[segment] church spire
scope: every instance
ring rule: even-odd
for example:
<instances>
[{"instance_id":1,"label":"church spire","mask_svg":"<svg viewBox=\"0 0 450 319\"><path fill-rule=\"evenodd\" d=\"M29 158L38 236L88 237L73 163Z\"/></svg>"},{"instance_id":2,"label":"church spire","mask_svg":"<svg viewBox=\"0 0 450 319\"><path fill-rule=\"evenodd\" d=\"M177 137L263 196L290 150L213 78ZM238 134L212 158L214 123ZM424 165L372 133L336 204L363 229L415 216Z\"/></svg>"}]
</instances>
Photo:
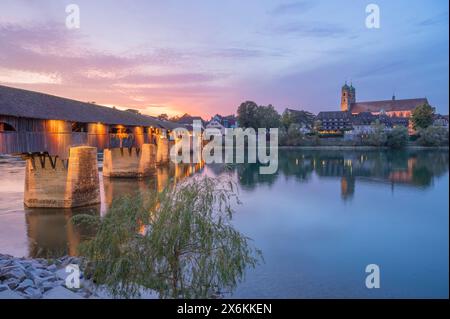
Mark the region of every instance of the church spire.
<instances>
[{"instance_id":1,"label":"church spire","mask_svg":"<svg viewBox=\"0 0 450 319\"><path fill-rule=\"evenodd\" d=\"M346 111L351 111L352 104L356 102L356 96L355 89L351 82L351 86L347 86L347 81L345 81L345 83L341 90L341 111L348 112Z\"/></svg>"}]
</instances>

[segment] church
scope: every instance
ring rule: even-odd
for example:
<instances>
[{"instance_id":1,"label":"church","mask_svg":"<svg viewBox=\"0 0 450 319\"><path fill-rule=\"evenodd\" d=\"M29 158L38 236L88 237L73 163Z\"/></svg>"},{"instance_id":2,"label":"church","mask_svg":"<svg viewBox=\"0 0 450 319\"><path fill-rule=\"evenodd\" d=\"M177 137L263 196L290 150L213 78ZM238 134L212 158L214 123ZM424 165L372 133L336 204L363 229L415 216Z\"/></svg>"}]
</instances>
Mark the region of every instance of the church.
<instances>
[{"instance_id":1,"label":"church","mask_svg":"<svg viewBox=\"0 0 450 319\"><path fill-rule=\"evenodd\" d=\"M357 114L364 112L369 112L374 115L385 114L391 117L400 117L409 118L415 108L428 102L426 98L404 99L396 99L395 95L389 100L385 100L361 102L356 102L356 91L352 84L349 86L345 83L341 90L341 111Z\"/></svg>"},{"instance_id":2,"label":"church","mask_svg":"<svg viewBox=\"0 0 450 319\"><path fill-rule=\"evenodd\" d=\"M356 91L352 84L348 85L345 83L341 90L341 101L340 105L341 111L330 111L320 112L315 119L321 122L321 133L326 134L342 134L345 132L363 126L367 130L371 123L377 119L388 127L392 127L398 125L407 126L411 135L414 131L410 122L410 118L414 109L418 106L428 103L427 98L403 99L396 99L394 95L390 100L369 101L361 102L356 102Z\"/></svg>"}]
</instances>

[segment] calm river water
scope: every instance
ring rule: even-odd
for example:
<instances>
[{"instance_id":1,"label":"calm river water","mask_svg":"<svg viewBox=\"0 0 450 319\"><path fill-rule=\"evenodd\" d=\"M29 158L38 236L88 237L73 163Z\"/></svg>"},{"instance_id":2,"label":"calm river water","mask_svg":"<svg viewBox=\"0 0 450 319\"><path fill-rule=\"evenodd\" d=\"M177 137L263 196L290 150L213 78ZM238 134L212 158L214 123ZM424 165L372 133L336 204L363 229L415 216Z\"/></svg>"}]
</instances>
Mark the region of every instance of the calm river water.
<instances>
[{"instance_id":1,"label":"calm river water","mask_svg":"<svg viewBox=\"0 0 450 319\"><path fill-rule=\"evenodd\" d=\"M448 298L449 268L449 151L409 151L395 152L373 151L316 151L280 150L279 171L274 175L260 175L256 165L241 165L229 170L218 164L199 167L184 165L160 168L154 176L141 181L122 179L102 179L102 205L74 210L28 209L23 206L24 162L12 157L0 156L0 252L18 256L51 257L76 253L76 248L84 235L74 230L68 221L73 214L80 213L104 214L113 198L136 191L159 190L166 185L195 173L216 176L230 175L238 181L242 205L237 206L234 224L237 229L254 240L254 245L262 250L265 262L248 271L245 281L238 286L232 297L279 298L349 298L390 298L431 297ZM376 264L380 267L381 285L380 289L367 289L365 285L365 267L369 264Z\"/></svg>"}]
</instances>

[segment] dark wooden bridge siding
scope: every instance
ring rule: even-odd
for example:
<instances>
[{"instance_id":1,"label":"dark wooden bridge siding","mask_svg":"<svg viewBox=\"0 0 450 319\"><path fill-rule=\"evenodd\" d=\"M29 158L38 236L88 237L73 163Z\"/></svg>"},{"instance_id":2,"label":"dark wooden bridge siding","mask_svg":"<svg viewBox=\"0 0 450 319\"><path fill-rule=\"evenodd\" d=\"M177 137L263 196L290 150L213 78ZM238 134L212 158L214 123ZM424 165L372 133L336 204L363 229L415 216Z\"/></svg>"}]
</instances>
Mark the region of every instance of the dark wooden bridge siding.
<instances>
[{"instance_id":1,"label":"dark wooden bridge siding","mask_svg":"<svg viewBox=\"0 0 450 319\"><path fill-rule=\"evenodd\" d=\"M68 158L69 147L85 145L97 147L99 152L106 148L125 147L139 147L144 143L155 143L154 135L149 129L146 133L143 127L126 127L132 132L125 137L109 133L109 128L115 126L95 123L87 123L88 128L87 132L72 132L72 122L56 120L44 120L12 117L8 116L0 116L0 123L6 123L13 127L16 131L0 131L0 154L18 154L40 152L47 152L51 155L57 155L62 158Z\"/></svg>"}]
</instances>

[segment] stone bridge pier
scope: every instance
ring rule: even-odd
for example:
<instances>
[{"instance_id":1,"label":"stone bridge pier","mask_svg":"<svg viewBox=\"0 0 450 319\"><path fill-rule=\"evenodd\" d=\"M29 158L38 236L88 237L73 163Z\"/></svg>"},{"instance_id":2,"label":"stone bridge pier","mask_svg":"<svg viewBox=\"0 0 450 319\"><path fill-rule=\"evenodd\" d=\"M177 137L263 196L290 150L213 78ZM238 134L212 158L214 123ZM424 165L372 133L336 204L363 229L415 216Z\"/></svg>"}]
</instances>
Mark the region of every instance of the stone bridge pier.
<instances>
[{"instance_id":1,"label":"stone bridge pier","mask_svg":"<svg viewBox=\"0 0 450 319\"><path fill-rule=\"evenodd\" d=\"M167 163L169 160L169 144L168 139L164 138L158 137L156 144L144 144L139 148L135 147L127 148L119 148L105 149L103 159L103 176L108 177L140 178L154 174L157 166Z\"/></svg>"},{"instance_id":2,"label":"stone bridge pier","mask_svg":"<svg viewBox=\"0 0 450 319\"><path fill-rule=\"evenodd\" d=\"M34 208L72 208L92 205L100 203L100 188L97 158L97 148L88 146L69 147L69 157L65 159L45 153L32 153L25 155L26 165L24 202L27 207ZM157 144L143 144L139 147L104 149L103 176L112 178L117 177L142 178L156 173L156 168L169 161L169 141L165 138L158 138Z\"/></svg>"},{"instance_id":3,"label":"stone bridge pier","mask_svg":"<svg viewBox=\"0 0 450 319\"><path fill-rule=\"evenodd\" d=\"M62 159L57 156L53 156L46 154L37 154L27 155L26 160L25 188L24 195L24 202L27 207L68 208L86 206L100 203L100 191L98 170L97 163L97 151L96 147L82 146L70 148L68 159Z\"/></svg>"},{"instance_id":4,"label":"stone bridge pier","mask_svg":"<svg viewBox=\"0 0 450 319\"><path fill-rule=\"evenodd\" d=\"M153 144L143 144L140 148L136 147L126 148L119 148L105 149L103 156L103 176L108 177L116 177L141 178L152 174L155 170L157 147Z\"/></svg>"},{"instance_id":5,"label":"stone bridge pier","mask_svg":"<svg viewBox=\"0 0 450 319\"><path fill-rule=\"evenodd\" d=\"M166 138L162 137L158 137L157 140L156 165L161 165L168 162L169 162L170 157L169 140Z\"/></svg>"}]
</instances>

